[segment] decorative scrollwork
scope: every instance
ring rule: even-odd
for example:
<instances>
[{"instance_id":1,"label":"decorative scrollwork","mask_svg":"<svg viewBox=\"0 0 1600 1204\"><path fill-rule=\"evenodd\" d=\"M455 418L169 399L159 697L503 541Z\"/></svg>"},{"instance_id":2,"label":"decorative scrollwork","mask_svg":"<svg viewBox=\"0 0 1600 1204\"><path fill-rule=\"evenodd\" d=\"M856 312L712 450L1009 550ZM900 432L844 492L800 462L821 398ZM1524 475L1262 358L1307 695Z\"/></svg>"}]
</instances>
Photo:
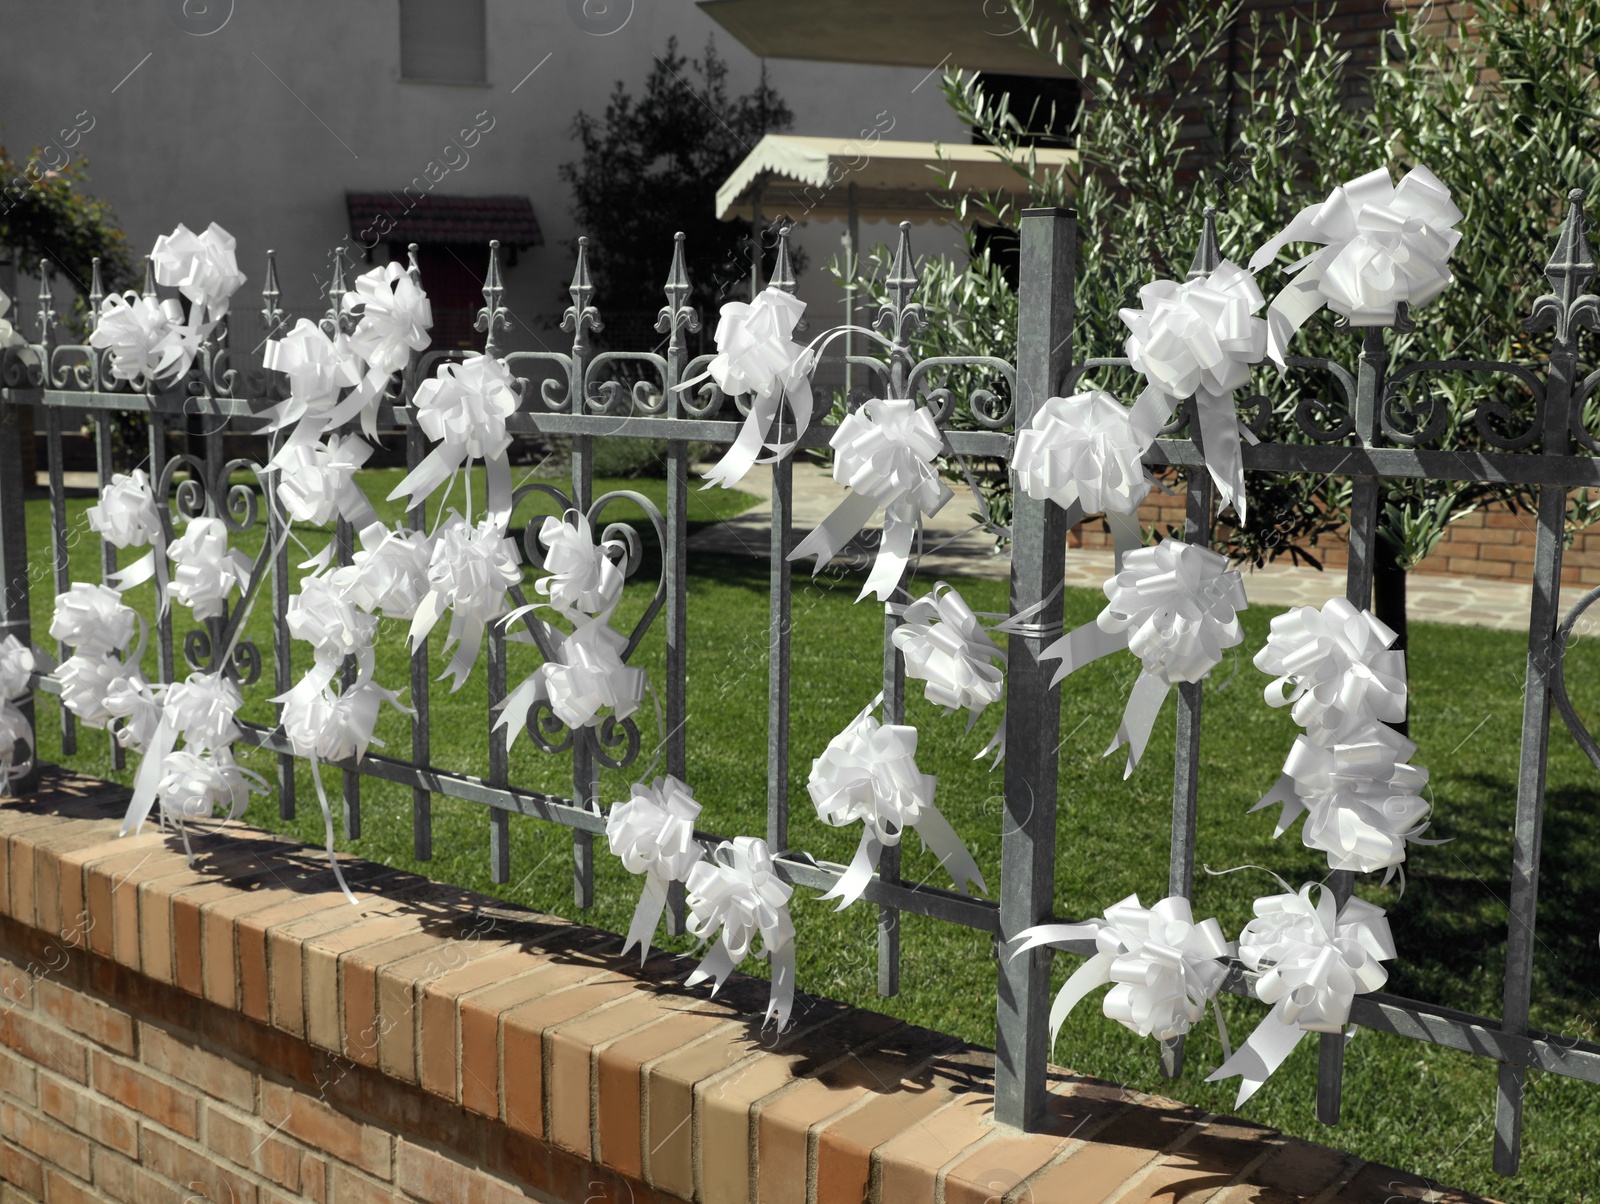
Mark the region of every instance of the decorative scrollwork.
<instances>
[{"instance_id":1,"label":"decorative scrollwork","mask_svg":"<svg viewBox=\"0 0 1600 1204\"><path fill-rule=\"evenodd\" d=\"M219 480L226 488L225 505L221 508L224 521L230 531L241 532L254 527L259 517L260 466L248 459L236 459L225 463ZM241 471L248 471L257 475L257 487L242 483L231 483L233 475Z\"/></svg>"},{"instance_id":2,"label":"decorative scrollwork","mask_svg":"<svg viewBox=\"0 0 1600 1204\"><path fill-rule=\"evenodd\" d=\"M637 759L641 746L641 735L632 717L619 721L613 716L607 716L597 728L590 729L594 737L593 748L595 759L604 767L615 770L625 769ZM620 746L625 747L621 757L613 756L610 750Z\"/></svg>"},{"instance_id":3,"label":"decorative scrollwork","mask_svg":"<svg viewBox=\"0 0 1600 1204\"><path fill-rule=\"evenodd\" d=\"M696 386L679 394L679 403L684 414L693 419L703 420L715 418L724 406L728 396L709 378ZM705 371L714 357L708 353L691 359L683 371L683 379L692 379Z\"/></svg>"},{"instance_id":4,"label":"decorative scrollwork","mask_svg":"<svg viewBox=\"0 0 1600 1204\"><path fill-rule=\"evenodd\" d=\"M1600 442L1590 431L1587 419L1592 419L1593 415L1589 414L1590 402L1597 384L1600 384L1600 368L1587 375L1575 391L1571 404L1571 434L1582 447L1594 454L1600 455Z\"/></svg>"},{"instance_id":5,"label":"decorative scrollwork","mask_svg":"<svg viewBox=\"0 0 1600 1204\"><path fill-rule=\"evenodd\" d=\"M603 352L595 357L586 367L584 387L587 411L594 414L627 415L631 401L637 403L644 399L641 408L649 412L658 412L663 409L667 366L665 359L653 353ZM646 365L657 374L658 382L644 378L632 383L620 380L599 380L602 371L614 371L616 365ZM640 385L647 386L647 391L641 395Z\"/></svg>"},{"instance_id":6,"label":"decorative scrollwork","mask_svg":"<svg viewBox=\"0 0 1600 1204\"><path fill-rule=\"evenodd\" d=\"M1555 641L1556 655L1554 659L1551 688L1558 709L1571 734L1596 768L1600 770L1600 746L1578 715L1570 699L1565 678L1565 659L1570 648L1572 632L1577 622L1593 603L1600 599L1600 586L1590 591L1574 605L1559 625Z\"/></svg>"},{"instance_id":7,"label":"decorative scrollwork","mask_svg":"<svg viewBox=\"0 0 1600 1204\"><path fill-rule=\"evenodd\" d=\"M213 651L212 642L209 632L202 628L192 628L184 634L182 646L185 662L192 671L205 671L212 663Z\"/></svg>"},{"instance_id":8,"label":"decorative scrollwork","mask_svg":"<svg viewBox=\"0 0 1600 1204\"><path fill-rule=\"evenodd\" d=\"M574 734L553 711L547 700L541 699L534 702L530 708L525 723L525 728L530 739L543 751L550 754L559 754L569 751L573 746Z\"/></svg>"},{"instance_id":9,"label":"decorative scrollwork","mask_svg":"<svg viewBox=\"0 0 1600 1204\"><path fill-rule=\"evenodd\" d=\"M949 418L954 402L954 393L948 386L950 375L955 369L976 369L1003 378L1008 394L1015 395L1015 371L1013 366L998 358L981 356L940 356L927 358L916 364L909 374L908 386L913 395L933 373L938 372L939 385L925 392L927 403L936 421L943 423ZM1000 430L1012 422L1013 406L1009 400L1000 407L1000 394L994 389L975 384L967 392L967 408L974 422L985 429Z\"/></svg>"},{"instance_id":10,"label":"decorative scrollwork","mask_svg":"<svg viewBox=\"0 0 1600 1204\"><path fill-rule=\"evenodd\" d=\"M1335 423L1327 426L1324 419L1334 410L1327 401L1315 394L1302 393L1295 406L1294 421L1298 431L1314 442L1325 443L1337 442L1350 436L1355 431L1355 405L1356 383L1354 377L1341 365L1325 358L1303 357L1287 357L1287 368L1318 368L1331 379L1343 402L1343 416Z\"/></svg>"},{"instance_id":11,"label":"decorative scrollwork","mask_svg":"<svg viewBox=\"0 0 1600 1204\"><path fill-rule=\"evenodd\" d=\"M240 640L234 647L230 660L230 671L241 687L248 687L259 680L262 670L262 657L258 646L251 640Z\"/></svg>"}]
</instances>

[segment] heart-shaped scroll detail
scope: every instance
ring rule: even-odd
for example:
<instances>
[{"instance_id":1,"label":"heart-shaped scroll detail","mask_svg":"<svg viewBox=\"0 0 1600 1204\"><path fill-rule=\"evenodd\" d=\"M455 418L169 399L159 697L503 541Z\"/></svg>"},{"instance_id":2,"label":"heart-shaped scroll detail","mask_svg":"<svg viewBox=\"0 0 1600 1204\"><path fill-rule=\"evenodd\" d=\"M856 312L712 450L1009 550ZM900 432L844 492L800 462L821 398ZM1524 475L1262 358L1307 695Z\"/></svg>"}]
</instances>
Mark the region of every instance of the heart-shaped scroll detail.
<instances>
[{"instance_id":1,"label":"heart-shaped scroll detail","mask_svg":"<svg viewBox=\"0 0 1600 1204\"><path fill-rule=\"evenodd\" d=\"M1579 746L1595 766L1600 770L1600 746L1592 734L1579 718L1568 694L1564 673L1564 660L1573 629L1586 610L1600 598L1600 587L1596 587L1576 603L1562 621L1556 633L1551 692L1563 719Z\"/></svg>"}]
</instances>

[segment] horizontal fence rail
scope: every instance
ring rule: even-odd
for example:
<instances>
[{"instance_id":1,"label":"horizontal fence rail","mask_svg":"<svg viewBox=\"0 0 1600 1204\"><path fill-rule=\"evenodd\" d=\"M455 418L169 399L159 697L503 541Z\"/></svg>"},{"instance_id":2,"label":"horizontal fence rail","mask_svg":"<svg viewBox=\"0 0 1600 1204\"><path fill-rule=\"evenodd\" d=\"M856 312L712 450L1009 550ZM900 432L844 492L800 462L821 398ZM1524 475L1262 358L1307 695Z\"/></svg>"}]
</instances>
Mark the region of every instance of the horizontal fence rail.
<instances>
[{"instance_id":1,"label":"horizontal fence rail","mask_svg":"<svg viewBox=\"0 0 1600 1204\"><path fill-rule=\"evenodd\" d=\"M1499 1062L1495 1168L1513 1174L1521 1152L1523 1082L1529 1068L1600 1083L1600 1045L1535 1030L1529 1023L1545 770L1552 702L1583 742L1560 672L1572 622L1600 593L1587 596L1562 625L1558 599L1566 492L1600 484L1600 444L1583 424L1600 372L1577 378L1579 331L1600 328L1581 195L1575 194L1545 273L1552 290L1534 303L1529 330L1552 332L1545 362L1432 361L1392 364L1384 328L1355 331L1356 365L1291 358L1290 371L1321 374L1334 401L1305 402L1285 420L1260 394L1239 403L1259 442L1241 449L1248 473L1326 473L1353 481L1347 599L1370 606L1380 487L1386 478L1509 483L1537 488L1539 529L1516 808L1503 1016L1495 1019L1382 993L1356 997L1351 1022ZM155 626L161 680L226 667L246 687L267 676L276 695L293 685L286 614L294 582L262 464L226 458L225 432L259 427L263 410L286 396L284 380L237 350L225 320L206 342L189 373L170 388L112 379L104 356L84 343L62 342L49 266L42 264L33 343L6 351L0 367L0 567L5 577L3 629L31 642L19 408L32 405L46 435L52 540L49 583L58 593L68 586L62 413L86 410L95 435L98 482L110 481L116 413L148 415L148 462L161 502L185 518L211 513L236 532L267 525L255 591L269 576L274 645L268 658L247 639L228 649L246 603L176 641L170 611ZM646 351L596 350L593 336L603 329L581 239L562 328L571 338L566 351L506 351L497 244L492 244L477 331L523 385L510 430L571 438L571 489L539 484L518 490L516 506L538 494L604 523L623 506L643 513L663 552L653 598L629 638L628 654L656 624L665 628L662 769L683 778L692 726L686 698L689 444L731 444L751 399L726 397L710 379L680 388L707 370L702 316L691 305L685 246L679 234L654 329L662 338ZM1060 695L1038 653L1061 629L1065 512L1017 492L1012 525L1011 611L1035 608L1035 622L1009 642L1002 877L995 901L901 880L897 849L887 850L863 897L879 909L879 990L898 990L902 911L1008 938L1054 918ZM1048 397L1069 393L1086 373L1127 366L1126 358L1073 358L1076 218L1068 211L1030 210L1022 214L1017 364L984 357L917 358L917 336L926 324L905 224L872 328L854 327L851 373L873 396L916 399L936 416L949 455L1009 460L1016 431ZM489 808L491 877L510 880L510 819L528 817L570 829L575 901L593 902L595 837L605 831L598 772L637 765L647 741L633 718L570 731L547 708L531 712L526 733L545 754L571 757L570 795L520 789L511 782L506 731L492 731L485 776L444 770L431 763L429 647L410 657L411 755L378 755L326 766L339 794L345 836L360 837L365 778L410 788L415 857L432 856L432 796L466 800ZM846 869L789 846L792 462L773 463L768 704L767 838L784 881L818 890L834 886ZM1028 1127L1042 1116L1048 1056L1049 952L1043 949L997 966L997 1116ZM1528 391L1527 413L1485 407L1476 431L1493 450L1432 448L1444 426L1437 397L1412 408L1407 390L1431 374L1459 372L1509 377ZM1203 694L1198 684L1179 688L1169 888L1192 898ZM634 494L594 498L594 440L649 437L668 441L667 511ZM1145 458L1178 469L1188 485L1187 541L1210 541L1214 498L1185 405ZM415 353L384 396L379 422L403 429L410 468L429 451L410 406L418 386L460 351ZM280 814L295 815L295 755L281 730L245 723L242 740L274 753ZM892 613L884 621L884 721L903 721L905 676ZM1330 1034L1320 1044L1318 1116L1338 1120L1344 1039ZM506 693L506 633L493 629L487 644L489 724ZM261 315L269 336L288 325L269 251ZM341 262L322 329L349 332ZM774 439L821 448L833 428L815 425L796 440L792 426L776 429ZM1218 266L1211 214L1193 274ZM771 285L793 292L785 228ZM355 532L341 519L333 535L338 563L350 564ZM1225 989L1249 996L1256 976L1234 960ZM1181 1037L1162 1048L1162 1071L1176 1077L1184 1057ZM525 558L538 564L537 517L519 528ZM63 707L61 747L72 755L80 735ZM87 299L93 322L103 294L97 261ZM672 896L668 926L682 932L682 891ZM1350 896L1352 874L1338 871L1331 882L1341 900ZM101 543L102 574L117 571L116 549ZM421 504L406 516L413 530L425 525ZM1068 947L1093 954L1093 940Z\"/></svg>"}]
</instances>

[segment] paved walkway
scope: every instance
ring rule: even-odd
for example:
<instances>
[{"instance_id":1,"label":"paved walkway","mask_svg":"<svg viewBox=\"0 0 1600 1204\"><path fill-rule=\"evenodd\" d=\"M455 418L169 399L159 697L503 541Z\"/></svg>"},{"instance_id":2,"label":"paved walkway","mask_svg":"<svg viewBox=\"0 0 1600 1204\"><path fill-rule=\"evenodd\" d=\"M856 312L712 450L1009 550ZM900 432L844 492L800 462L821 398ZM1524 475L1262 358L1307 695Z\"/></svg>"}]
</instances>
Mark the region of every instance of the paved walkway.
<instances>
[{"instance_id":1,"label":"paved walkway","mask_svg":"<svg viewBox=\"0 0 1600 1204\"><path fill-rule=\"evenodd\" d=\"M1409 617L1415 620L1481 626L1505 630L1526 630L1531 588L1525 583L1413 573L1407 587ZM993 538L974 528L971 493L962 492L924 526L924 551L915 576L927 585L943 576L1006 579L1010 572L1010 555L995 553ZM763 499L738 516L697 533L690 541L690 550L766 557L770 544L770 473L760 469L751 472L738 487ZM1282 564L1245 571L1246 588L1251 602L1269 606L1318 605L1343 592L1343 573ZM797 541L824 518L845 494L826 468L799 461L794 466L794 523ZM1066 556L1066 582L1071 586L1098 590L1113 570L1111 550L1071 548ZM1595 606L1580 625L1581 634L1600 634L1600 607ZM1563 613L1583 596L1589 587L1568 585L1561 596Z\"/></svg>"}]
</instances>

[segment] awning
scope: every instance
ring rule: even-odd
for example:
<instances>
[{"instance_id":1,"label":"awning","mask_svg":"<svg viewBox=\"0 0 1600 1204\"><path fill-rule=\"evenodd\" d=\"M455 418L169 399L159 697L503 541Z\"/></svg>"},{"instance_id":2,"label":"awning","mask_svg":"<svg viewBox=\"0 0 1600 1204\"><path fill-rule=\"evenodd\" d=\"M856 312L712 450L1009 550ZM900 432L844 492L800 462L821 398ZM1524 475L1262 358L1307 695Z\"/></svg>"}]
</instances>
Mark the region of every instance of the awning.
<instances>
[{"instance_id":1,"label":"awning","mask_svg":"<svg viewBox=\"0 0 1600 1204\"><path fill-rule=\"evenodd\" d=\"M368 247L382 242L485 245L494 238L509 249L543 246L544 240L530 200L524 196L449 196L428 194L418 197L402 191L382 193L347 193L346 199L352 235Z\"/></svg>"},{"instance_id":2,"label":"awning","mask_svg":"<svg viewBox=\"0 0 1600 1204\"><path fill-rule=\"evenodd\" d=\"M955 171L955 191L1001 192L1025 200L1028 186L997 149L990 146L772 135L764 136L717 191L716 208L719 220L754 220L758 206L764 220L786 215L795 220L952 221L955 215L947 206L954 194L944 186L950 171ZM1035 177L1041 179L1078 159L1075 151L1060 149L1035 149Z\"/></svg>"},{"instance_id":3,"label":"awning","mask_svg":"<svg viewBox=\"0 0 1600 1204\"><path fill-rule=\"evenodd\" d=\"M1008 5L998 0L795 0L700 0L699 8L759 57L916 67L931 71L941 66L1020 74L1064 76L1068 73L1017 32L1017 22Z\"/></svg>"}]
</instances>

